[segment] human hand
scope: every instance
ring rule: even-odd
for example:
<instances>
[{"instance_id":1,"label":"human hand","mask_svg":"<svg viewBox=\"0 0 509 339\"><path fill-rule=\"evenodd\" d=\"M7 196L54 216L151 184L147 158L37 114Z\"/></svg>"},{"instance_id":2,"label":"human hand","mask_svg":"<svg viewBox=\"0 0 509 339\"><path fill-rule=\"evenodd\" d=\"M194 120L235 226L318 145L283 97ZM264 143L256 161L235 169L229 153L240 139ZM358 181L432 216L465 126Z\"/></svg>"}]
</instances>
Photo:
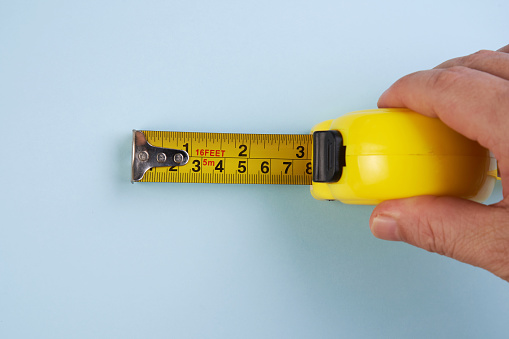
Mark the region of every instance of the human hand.
<instances>
[{"instance_id":1,"label":"human hand","mask_svg":"<svg viewBox=\"0 0 509 339\"><path fill-rule=\"evenodd\" d=\"M488 206L467 200L450 197L423 196L382 202L374 210L370 219L370 229L375 236L384 240L403 241L426 250L444 255L466 263L486 269L509 282L509 78L509 45L497 51L481 51L468 56L449 60L433 69L414 73L403 77L391 86L380 98L378 104L379 108L396 107L406 107L427 116L440 118L448 126L492 151L497 160L501 175L503 191L503 200L493 205Z\"/></svg>"}]
</instances>

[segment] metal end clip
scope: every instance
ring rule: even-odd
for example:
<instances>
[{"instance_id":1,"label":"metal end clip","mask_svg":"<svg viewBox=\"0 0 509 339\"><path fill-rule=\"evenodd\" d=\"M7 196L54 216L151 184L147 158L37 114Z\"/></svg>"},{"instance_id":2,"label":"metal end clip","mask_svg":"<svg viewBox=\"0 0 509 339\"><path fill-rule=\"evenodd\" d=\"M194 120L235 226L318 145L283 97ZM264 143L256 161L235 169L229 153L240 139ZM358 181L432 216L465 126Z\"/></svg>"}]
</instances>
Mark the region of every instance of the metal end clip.
<instances>
[{"instance_id":1,"label":"metal end clip","mask_svg":"<svg viewBox=\"0 0 509 339\"><path fill-rule=\"evenodd\" d=\"M146 171L151 168L158 167L182 166L188 163L189 157L187 152L183 150L172 149L153 146L147 141L143 131L133 130L132 151L132 173L131 182L141 181Z\"/></svg>"}]
</instances>

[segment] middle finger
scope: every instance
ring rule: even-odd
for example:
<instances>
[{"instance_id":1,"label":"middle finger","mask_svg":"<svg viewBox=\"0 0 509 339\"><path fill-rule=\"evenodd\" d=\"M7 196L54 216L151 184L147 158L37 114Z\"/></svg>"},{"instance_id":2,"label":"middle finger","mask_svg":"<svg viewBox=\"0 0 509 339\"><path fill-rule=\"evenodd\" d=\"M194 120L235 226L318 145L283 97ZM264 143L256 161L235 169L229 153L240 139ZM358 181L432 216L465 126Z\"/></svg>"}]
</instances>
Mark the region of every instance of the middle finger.
<instances>
[{"instance_id":1,"label":"middle finger","mask_svg":"<svg viewBox=\"0 0 509 339\"><path fill-rule=\"evenodd\" d=\"M448 68L456 66L461 66L485 72L497 76L506 80L509 80L509 54L498 51L483 50L470 55L449 60L435 67L435 69L439 69Z\"/></svg>"}]
</instances>

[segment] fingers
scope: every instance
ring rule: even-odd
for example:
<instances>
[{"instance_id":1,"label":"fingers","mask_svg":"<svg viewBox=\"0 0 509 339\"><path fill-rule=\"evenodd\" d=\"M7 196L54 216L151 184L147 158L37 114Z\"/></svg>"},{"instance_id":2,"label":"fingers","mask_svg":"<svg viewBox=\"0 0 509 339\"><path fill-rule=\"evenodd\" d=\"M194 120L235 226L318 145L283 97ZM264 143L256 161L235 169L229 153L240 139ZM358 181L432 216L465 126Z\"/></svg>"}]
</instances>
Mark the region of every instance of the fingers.
<instances>
[{"instance_id":1,"label":"fingers","mask_svg":"<svg viewBox=\"0 0 509 339\"><path fill-rule=\"evenodd\" d=\"M387 240L403 241L426 250L444 255L488 270L509 282L509 209L506 205L492 206L486 206L466 200L447 197L422 196L413 198L389 201L379 204L373 212L370 221L370 227L372 232L376 237Z\"/></svg>"},{"instance_id":2,"label":"fingers","mask_svg":"<svg viewBox=\"0 0 509 339\"><path fill-rule=\"evenodd\" d=\"M381 96L378 103L378 107L406 107L425 115L439 118L452 128L471 139L475 140L492 151L497 159L501 172L504 189L504 196L509 196L509 145L506 134L509 128L509 45L496 52L482 51L466 57L454 59L444 63L432 70L414 73L400 79Z\"/></svg>"},{"instance_id":3,"label":"fingers","mask_svg":"<svg viewBox=\"0 0 509 339\"><path fill-rule=\"evenodd\" d=\"M509 54L502 51L503 50L497 51L482 50L470 55L449 60L435 67L436 69L447 68L458 66L466 67L488 73L502 78L509 81Z\"/></svg>"},{"instance_id":4,"label":"fingers","mask_svg":"<svg viewBox=\"0 0 509 339\"><path fill-rule=\"evenodd\" d=\"M499 159L509 155L506 135L509 128L509 82L493 75L464 67L454 67L445 69L437 69L410 74L400 79L381 96L378 103L378 107L406 107L425 115L438 118L455 130L471 139L478 141L483 146L492 150Z\"/></svg>"},{"instance_id":5,"label":"fingers","mask_svg":"<svg viewBox=\"0 0 509 339\"><path fill-rule=\"evenodd\" d=\"M449 60L432 70L413 73L400 79L381 96L378 103L378 107L406 107L425 115L439 118L446 124L460 133L476 141L493 152L498 161L504 192L504 200L494 206L486 206L466 200L449 197L438 197L424 196L383 202L374 209L370 221L371 232L380 239L402 241L488 270L509 282L509 143L507 143L507 134L509 130L509 44L496 52L490 51L481 51L465 57Z\"/></svg>"}]
</instances>

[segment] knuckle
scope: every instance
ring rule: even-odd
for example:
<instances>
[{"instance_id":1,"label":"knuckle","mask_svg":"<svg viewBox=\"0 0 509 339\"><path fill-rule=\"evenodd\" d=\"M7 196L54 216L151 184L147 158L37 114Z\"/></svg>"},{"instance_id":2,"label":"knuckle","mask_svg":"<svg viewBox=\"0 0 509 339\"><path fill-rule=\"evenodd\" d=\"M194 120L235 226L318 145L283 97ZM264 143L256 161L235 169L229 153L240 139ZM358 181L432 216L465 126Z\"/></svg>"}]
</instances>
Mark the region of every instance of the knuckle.
<instances>
[{"instance_id":1,"label":"knuckle","mask_svg":"<svg viewBox=\"0 0 509 339\"><path fill-rule=\"evenodd\" d=\"M495 56L498 55L498 52L493 51L489 50L480 50L466 57L466 59L470 61L471 62L473 62L490 58Z\"/></svg>"},{"instance_id":2,"label":"knuckle","mask_svg":"<svg viewBox=\"0 0 509 339\"><path fill-rule=\"evenodd\" d=\"M417 233L419 237L418 241L425 250L443 255L450 256L448 252L447 248L445 244L446 240L444 233L443 223L439 220L435 219L431 222L428 218L424 218L419 221L418 226L418 233Z\"/></svg>"},{"instance_id":3,"label":"knuckle","mask_svg":"<svg viewBox=\"0 0 509 339\"><path fill-rule=\"evenodd\" d=\"M464 255L464 253L469 251L469 244L465 240L457 231L455 227L451 227L451 219L461 218L461 214L456 213L448 210L445 206L449 206L450 201L450 197L432 196L419 197L418 203L412 206L413 225L404 228L406 234L400 234L404 241L412 243L425 250L452 258L459 259ZM436 213L430 213L431 210L436 210Z\"/></svg>"},{"instance_id":4,"label":"knuckle","mask_svg":"<svg viewBox=\"0 0 509 339\"><path fill-rule=\"evenodd\" d=\"M456 64L459 66L470 67L476 68L474 67L485 62L485 60L493 58L497 56L498 52L493 51L489 50L480 50L472 54L459 58L458 59Z\"/></svg>"},{"instance_id":5,"label":"knuckle","mask_svg":"<svg viewBox=\"0 0 509 339\"><path fill-rule=\"evenodd\" d=\"M402 234L403 238L430 252L432 252L448 256L453 256L455 251L454 242L450 242L450 237L447 233L447 227L445 227L445 220L437 215L433 215L425 212L428 208L427 206L432 206L439 197L428 196L427 201L421 199L421 204L416 208L423 211L422 213L418 211L415 214L420 216L415 220L414 228L410 234ZM408 239L412 237L414 239Z\"/></svg>"},{"instance_id":6,"label":"knuckle","mask_svg":"<svg viewBox=\"0 0 509 339\"><path fill-rule=\"evenodd\" d=\"M482 49L470 55L472 56L472 57L480 59L488 58L494 56L498 55L500 53L495 51Z\"/></svg>"},{"instance_id":7,"label":"knuckle","mask_svg":"<svg viewBox=\"0 0 509 339\"><path fill-rule=\"evenodd\" d=\"M458 80L467 75L470 71L470 69L464 66L454 66L452 67L438 70L431 76L430 81L430 87L440 90L444 90L450 87L455 84Z\"/></svg>"}]
</instances>

